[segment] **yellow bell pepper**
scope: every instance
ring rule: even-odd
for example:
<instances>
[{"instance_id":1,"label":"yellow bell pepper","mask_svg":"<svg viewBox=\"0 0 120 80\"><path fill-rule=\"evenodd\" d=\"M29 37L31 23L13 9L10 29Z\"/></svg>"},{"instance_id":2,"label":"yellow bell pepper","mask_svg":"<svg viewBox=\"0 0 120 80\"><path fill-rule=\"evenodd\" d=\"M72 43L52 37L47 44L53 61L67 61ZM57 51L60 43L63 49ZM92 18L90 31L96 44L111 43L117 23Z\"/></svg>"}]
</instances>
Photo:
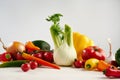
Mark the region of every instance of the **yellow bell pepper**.
<instances>
[{"instance_id":1,"label":"yellow bell pepper","mask_svg":"<svg viewBox=\"0 0 120 80\"><path fill-rule=\"evenodd\" d=\"M93 40L92 40L85 35L81 34L78 32L73 32L73 40L74 46L76 50L78 60L82 60L82 54L81 56L83 49L84 49L89 46L93 46L94 44Z\"/></svg>"}]
</instances>

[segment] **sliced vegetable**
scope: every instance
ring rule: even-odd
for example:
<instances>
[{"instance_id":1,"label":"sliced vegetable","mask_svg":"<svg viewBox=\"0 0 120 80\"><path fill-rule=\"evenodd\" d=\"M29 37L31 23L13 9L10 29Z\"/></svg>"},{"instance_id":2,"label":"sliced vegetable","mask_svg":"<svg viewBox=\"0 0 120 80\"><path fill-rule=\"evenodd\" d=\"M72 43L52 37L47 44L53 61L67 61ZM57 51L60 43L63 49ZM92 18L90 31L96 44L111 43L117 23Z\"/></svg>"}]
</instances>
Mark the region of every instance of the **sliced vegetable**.
<instances>
[{"instance_id":1,"label":"sliced vegetable","mask_svg":"<svg viewBox=\"0 0 120 80\"><path fill-rule=\"evenodd\" d=\"M38 58L26 53L22 53L23 58L27 60L33 60L40 64L41 65L47 66L50 67L57 69L61 69L60 68L58 65L54 64L51 63L43 60L39 58Z\"/></svg>"},{"instance_id":2,"label":"sliced vegetable","mask_svg":"<svg viewBox=\"0 0 120 80\"><path fill-rule=\"evenodd\" d=\"M71 66L76 58L77 58L77 56L73 43L73 36L71 27L70 27L67 25L64 26L64 29L61 29L60 24L59 26L60 17L63 15L59 14L55 14L51 16L46 20L54 22L53 23L53 24L50 28L51 35L54 43L54 50L53 54L54 62L59 65L64 66Z\"/></svg>"},{"instance_id":3,"label":"sliced vegetable","mask_svg":"<svg viewBox=\"0 0 120 80\"><path fill-rule=\"evenodd\" d=\"M12 61L8 61L1 64L0 63L0 68L7 67L19 67L24 63L28 62L28 60L16 60Z\"/></svg>"},{"instance_id":4,"label":"sliced vegetable","mask_svg":"<svg viewBox=\"0 0 120 80\"><path fill-rule=\"evenodd\" d=\"M94 41L90 39L90 38L85 35L81 34L78 32L73 32L73 38L74 46L76 50L77 54L77 59L82 60L82 53L83 49L89 46L93 46L94 45Z\"/></svg>"},{"instance_id":5,"label":"sliced vegetable","mask_svg":"<svg viewBox=\"0 0 120 80\"><path fill-rule=\"evenodd\" d=\"M99 60L95 58L92 58L88 59L85 63L85 69L88 70L93 70L97 68L97 63L98 65Z\"/></svg>"}]
</instances>

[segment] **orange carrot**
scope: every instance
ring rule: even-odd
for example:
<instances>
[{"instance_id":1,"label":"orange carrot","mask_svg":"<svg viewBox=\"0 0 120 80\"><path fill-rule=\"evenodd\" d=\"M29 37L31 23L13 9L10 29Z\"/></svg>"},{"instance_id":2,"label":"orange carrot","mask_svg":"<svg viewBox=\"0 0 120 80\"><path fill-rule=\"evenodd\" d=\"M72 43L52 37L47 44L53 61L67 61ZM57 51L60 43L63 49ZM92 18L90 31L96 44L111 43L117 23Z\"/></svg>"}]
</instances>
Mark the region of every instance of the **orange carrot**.
<instances>
[{"instance_id":1,"label":"orange carrot","mask_svg":"<svg viewBox=\"0 0 120 80\"><path fill-rule=\"evenodd\" d=\"M58 65L54 64L51 63L41 59L30 55L26 53L22 53L22 57L26 59L27 60L33 60L37 62L42 65L50 67L57 69L61 69L60 68Z\"/></svg>"},{"instance_id":2,"label":"orange carrot","mask_svg":"<svg viewBox=\"0 0 120 80\"><path fill-rule=\"evenodd\" d=\"M36 46L30 41L28 41L27 43L26 41L25 47L26 49L35 50L40 50L40 48Z\"/></svg>"}]
</instances>

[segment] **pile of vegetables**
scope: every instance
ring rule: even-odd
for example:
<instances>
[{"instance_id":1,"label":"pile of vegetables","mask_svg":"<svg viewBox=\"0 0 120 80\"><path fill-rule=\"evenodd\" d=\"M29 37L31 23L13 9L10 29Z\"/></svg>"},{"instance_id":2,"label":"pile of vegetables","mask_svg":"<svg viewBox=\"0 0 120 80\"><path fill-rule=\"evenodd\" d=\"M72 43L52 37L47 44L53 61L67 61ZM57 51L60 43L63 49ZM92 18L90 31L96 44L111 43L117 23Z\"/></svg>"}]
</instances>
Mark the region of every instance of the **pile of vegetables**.
<instances>
[{"instance_id":1,"label":"pile of vegetables","mask_svg":"<svg viewBox=\"0 0 120 80\"><path fill-rule=\"evenodd\" d=\"M0 40L1 44L2 42L3 47L5 50L5 52L1 54L0 55L0 60L2 63L0 65L1 68L6 67L21 67L21 69L25 72L29 70L31 66L31 69L34 69L38 67L38 63L40 65L46 66L57 69L59 69L61 68L57 65L52 62L54 62L53 59L53 53L50 49L50 47L49 43L45 42L47 41L40 40L28 41L24 44L18 41L14 41L9 45L11 46L6 47L1 39ZM38 46L34 45L36 44L40 44Z\"/></svg>"},{"instance_id":2,"label":"pile of vegetables","mask_svg":"<svg viewBox=\"0 0 120 80\"><path fill-rule=\"evenodd\" d=\"M119 70L120 64L120 48L116 51L115 55L113 55L112 50L112 46L110 40L108 40L109 46L110 50L109 48L109 54L107 58L105 52L102 48L101 48L97 46L88 46L86 49L85 47L82 53L82 59L84 60L75 60L75 62L73 64L75 68L84 68L86 70L90 70L90 71L92 70L96 71L103 72L104 75L109 78L120 78L120 68ZM115 60L112 58L115 57Z\"/></svg>"},{"instance_id":3,"label":"pile of vegetables","mask_svg":"<svg viewBox=\"0 0 120 80\"><path fill-rule=\"evenodd\" d=\"M59 24L60 19L59 17L63 15L59 14L55 14L46 19L48 20L46 21L52 21L53 23L53 24L50 28L50 30L54 45L54 49L53 53L54 58L54 62L59 65L63 66L67 66L72 65L77 68L84 68L86 70L96 70L101 72L102 71L106 72L108 68L114 68L114 70L118 70L118 67L120 63L120 57L118 58L119 55L118 54L119 51L117 51L117 58L115 55L116 60L114 60L112 51L112 47L110 39L108 39L109 47L109 56L106 56L106 54L104 50L98 46L94 44L94 41L89 38L88 37L84 35L79 33L80 32L72 32L72 28L67 25L66 24L62 30ZM76 52L77 57L74 55ZM115 77L114 75L112 76L112 75L110 76ZM68 27L68 31L67 29Z\"/></svg>"},{"instance_id":4,"label":"pile of vegetables","mask_svg":"<svg viewBox=\"0 0 120 80\"><path fill-rule=\"evenodd\" d=\"M13 41L10 45L6 47L0 37L0 42L2 43L3 49L6 51L0 54L0 59L1 65L0 63L0 68L9 67L21 67L21 69L25 72L26 72L31 69L34 69L41 66L41 65L49 67L56 69L60 69L61 66L67 66L75 68L81 68L86 70L90 70L96 71L103 72L106 77L111 78L120 78L120 68L119 70L120 64L120 48L116 51L115 56L112 52L112 47L110 39L108 39L109 47L109 54L110 55L106 56L106 52L100 47L94 44L94 41L87 36L78 32L73 32L71 27L69 25L65 24L64 27L61 27L60 22L60 17L64 16L63 15L58 13L50 16L45 20L50 21L53 23L50 27L50 33L54 44L54 48L51 50L50 44L43 40L41 40L27 41L25 44L21 42L17 41Z\"/></svg>"}]
</instances>

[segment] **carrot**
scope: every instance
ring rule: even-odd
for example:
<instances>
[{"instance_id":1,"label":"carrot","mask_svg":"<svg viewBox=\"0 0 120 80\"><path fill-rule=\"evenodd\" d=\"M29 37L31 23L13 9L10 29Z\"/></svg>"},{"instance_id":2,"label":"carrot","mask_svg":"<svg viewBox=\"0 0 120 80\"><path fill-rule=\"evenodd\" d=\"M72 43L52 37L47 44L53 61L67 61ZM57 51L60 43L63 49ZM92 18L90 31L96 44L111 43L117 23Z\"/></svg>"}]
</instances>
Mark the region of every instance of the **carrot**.
<instances>
[{"instance_id":1,"label":"carrot","mask_svg":"<svg viewBox=\"0 0 120 80\"><path fill-rule=\"evenodd\" d=\"M106 62L102 60L99 60L97 67L97 68L99 71L103 71L108 68L110 67L114 67L116 69L118 68L114 66L113 65Z\"/></svg>"},{"instance_id":2,"label":"carrot","mask_svg":"<svg viewBox=\"0 0 120 80\"><path fill-rule=\"evenodd\" d=\"M26 53L22 53L22 57L26 59L27 60L33 60L37 62L42 65L50 67L57 69L61 69L60 68L58 65L50 63L50 62L45 61L41 59L30 55Z\"/></svg>"},{"instance_id":3,"label":"carrot","mask_svg":"<svg viewBox=\"0 0 120 80\"><path fill-rule=\"evenodd\" d=\"M28 41L27 43L26 41L25 47L26 49L35 50L40 50L40 48L36 46L30 41Z\"/></svg>"}]
</instances>

